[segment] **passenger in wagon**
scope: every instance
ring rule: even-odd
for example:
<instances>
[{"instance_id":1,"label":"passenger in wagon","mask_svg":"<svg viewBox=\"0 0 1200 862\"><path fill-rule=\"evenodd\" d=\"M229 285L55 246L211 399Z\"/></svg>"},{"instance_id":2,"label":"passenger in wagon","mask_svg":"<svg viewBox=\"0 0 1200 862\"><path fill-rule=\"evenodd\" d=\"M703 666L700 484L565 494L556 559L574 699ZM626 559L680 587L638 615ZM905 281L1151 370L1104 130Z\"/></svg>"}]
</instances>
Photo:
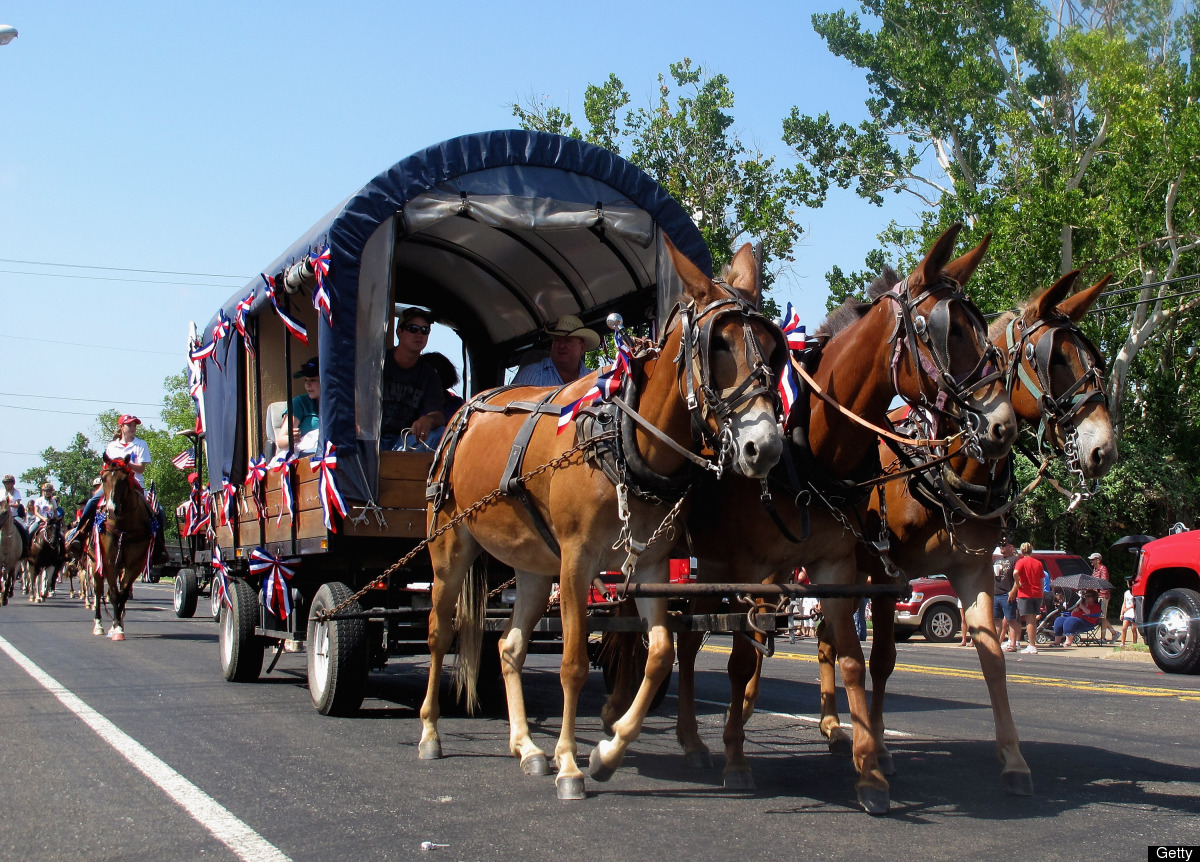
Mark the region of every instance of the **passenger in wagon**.
<instances>
[{"instance_id":1,"label":"passenger in wagon","mask_svg":"<svg viewBox=\"0 0 1200 862\"><path fill-rule=\"evenodd\" d=\"M591 370L582 359L587 351L596 350L600 344L600 336L593 330L584 326L578 317L571 315L564 315L557 320L554 326L546 330L551 339L550 355L542 360L520 368L512 382L516 385L545 386L560 386L574 381L588 374Z\"/></svg>"},{"instance_id":2,"label":"passenger in wagon","mask_svg":"<svg viewBox=\"0 0 1200 862\"><path fill-rule=\"evenodd\" d=\"M408 448L433 449L444 431L446 418L443 412L444 391L440 378L433 367L422 360L422 352L427 344L433 317L423 309L411 307L402 311L397 329L397 346L385 356L380 385L382 408L381 414L380 447L385 450Z\"/></svg>"},{"instance_id":3,"label":"passenger in wagon","mask_svg":"<svg viewBox=\"0 0 1200 862\"><path fill-rule=\"evenodd\" d=\"M315 357L303 363L298 371L293 374L293 378L303 378L304 392L293 397L291 404L292 421L289 436L286 419L274 431L275 443L279 450L285 450L290 447L292 438L296 440L296 452L302 454L313 454L318 447L320 387L319 359Z\"/></svg>"}]
</instances>

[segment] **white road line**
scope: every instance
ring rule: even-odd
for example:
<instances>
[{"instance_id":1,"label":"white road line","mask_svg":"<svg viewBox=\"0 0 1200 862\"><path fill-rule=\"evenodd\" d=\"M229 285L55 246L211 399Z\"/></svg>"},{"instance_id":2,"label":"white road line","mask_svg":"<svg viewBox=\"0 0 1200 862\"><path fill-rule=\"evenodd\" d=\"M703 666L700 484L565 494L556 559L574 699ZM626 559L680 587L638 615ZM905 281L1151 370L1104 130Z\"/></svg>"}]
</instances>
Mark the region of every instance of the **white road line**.
<instances>
[{"instance_id":1,"label":"white road line","mask_svg":"<svg viewBox=\"0 0 1200 862\"><path fill-rule=\"evenodd\" d=\"M51 677L4 638L0 636L0 649L143 774L161 789L188 814L242 860L246 862L291 862L290 858L205 793Z\"/></svg>"},{"instance_id":2,"label":"white road line","mask_svg":"<svg viewBox=\"0 0 1200 862\"><path fill-rule=\"evenodd\" d=\"M819 716L811 716L800 714L778 712L763 710L755 708L755 713L819 724L821 720ZM901 738L912 738L913 734L894 730L884 729L884 735ZM728 703L696 698L696 702L728 708ZM848 729L853 726L849 723L844 722L839 726ZM668 697L677 698L677 695L667 695Z\"/></svg>"}]
</instances>

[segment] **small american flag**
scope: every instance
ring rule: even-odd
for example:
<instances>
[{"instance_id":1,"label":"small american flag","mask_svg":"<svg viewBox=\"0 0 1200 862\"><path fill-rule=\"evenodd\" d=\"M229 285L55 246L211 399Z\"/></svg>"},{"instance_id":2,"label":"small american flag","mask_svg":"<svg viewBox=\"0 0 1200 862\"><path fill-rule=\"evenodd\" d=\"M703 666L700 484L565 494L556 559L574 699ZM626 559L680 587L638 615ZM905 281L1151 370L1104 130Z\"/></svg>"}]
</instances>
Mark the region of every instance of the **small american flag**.
<instances>
[{"instance_id":1,"label":"small american flag","mask_svg":"<svg viewBox=\"0 0 1200 862\"><path fill-rule=\"evenodd\" d=\"M196 460L194 448L188 448L172 459L172 464L182 471L190 471L196 468Z\"/></svg>"}]
</instances>

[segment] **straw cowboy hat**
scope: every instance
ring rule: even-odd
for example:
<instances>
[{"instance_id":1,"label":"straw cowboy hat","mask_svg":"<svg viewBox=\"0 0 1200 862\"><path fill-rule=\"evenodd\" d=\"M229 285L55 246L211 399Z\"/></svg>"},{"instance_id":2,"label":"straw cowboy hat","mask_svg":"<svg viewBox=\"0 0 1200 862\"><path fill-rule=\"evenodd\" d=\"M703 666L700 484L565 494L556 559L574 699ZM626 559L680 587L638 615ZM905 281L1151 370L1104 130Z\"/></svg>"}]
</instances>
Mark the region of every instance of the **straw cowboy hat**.
<instances>
[{"instance_id":1,"label":"straw cowboy hat","mask_svg":"<svg viewBox=\"0 0 1200 862\"><path fill-rule=\"evenodd\" d=\"M546 329L547 334L553 337L577 337L583 340L587 350L592 351L598 348L601 340L599 334L593 330L584 326L581 320L573 315L562 315L554 325Z\"/></svg>"}]
</instances>

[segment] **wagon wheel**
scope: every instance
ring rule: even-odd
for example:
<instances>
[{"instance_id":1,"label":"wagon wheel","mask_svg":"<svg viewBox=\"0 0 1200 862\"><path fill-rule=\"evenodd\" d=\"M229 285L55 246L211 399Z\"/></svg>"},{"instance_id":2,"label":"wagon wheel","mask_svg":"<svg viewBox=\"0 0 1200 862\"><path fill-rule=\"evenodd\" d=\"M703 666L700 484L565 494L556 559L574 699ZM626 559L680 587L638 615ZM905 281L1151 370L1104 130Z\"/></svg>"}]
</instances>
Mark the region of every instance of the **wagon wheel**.
<instances>
[{"instance_id":1,"label":"wagon wheel","mask_svg":"<svg viewBox=\"0 0 1200 862\"><path fill-rule=\"evenodd\" d=\"M176 616L180 618L191 618L194 614L196 609L199 590L196 572L191 568L179 569L175 576L173 595L173 605Z\"/></svg>"},{"instance_id":2,"label":"wagon wheel","mask_svg":"<svg viewBox=\"0 0 1200 862\"><path fill-rule=\"evenodd\" d=\"M322 715L349 715L357 711L364 698L369 667L369 650L365 620L359 619L333 619L318 623L317 616L343 603L353 595L353 591L342 582L331 582L321 586L313 600L309 614L306 655L310 696L315 707ZM344 612L361 612L358 602L352 602L345 607Z\"/></svg>"},{"instance_id":3,"label":"wagon wheel","mask_svg":"<svg viewBox=\"0 0 1200 862\"><path fill-rule=\"evenodd\" d=\"M260 617L257 593L245 581L231 578L228 592L230 603L222 609L219 631L220 660L223 676L231 682L251 682L258 679L262 668L266 640L254 633Z\"/></svg>"}]
</instances>

